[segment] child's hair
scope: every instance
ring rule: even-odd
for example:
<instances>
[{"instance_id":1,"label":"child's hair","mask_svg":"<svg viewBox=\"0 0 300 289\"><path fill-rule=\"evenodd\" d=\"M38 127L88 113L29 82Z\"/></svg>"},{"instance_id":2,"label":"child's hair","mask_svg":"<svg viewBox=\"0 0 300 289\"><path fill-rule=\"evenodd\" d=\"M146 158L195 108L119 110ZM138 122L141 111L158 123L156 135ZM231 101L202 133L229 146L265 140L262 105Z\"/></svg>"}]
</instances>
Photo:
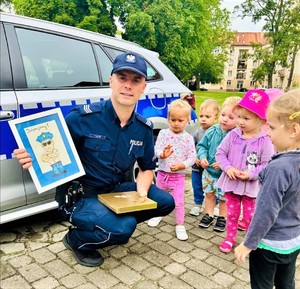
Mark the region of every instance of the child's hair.
<instances>
[{"instance_id":1,"label":"child's hair","mask_svg":"<svg viewBox=\"0 0 300 289\"><path fill-rule=\"evenodd\" d=\"M177 99L170 103L168 110L168 116L169 116L172 109L178 108L185 112L188 118L190 118L191 111L191 107L187 101L179 99Z\"/></svg>"},{"instance_id":2,"label":"child's hair","mask_svg":"<svg viewBox=\"0 0 300 289\"><path fill-rule=\"evenodd\" d=\"M220 110L219 105L217 101L213 99L207 99L203 102L202 103L199 108L199 112L201 112L202 109L206 109L210 107L216 112L216 114L217 116Z\"/></svg>"},{"instance_id":3,"label":"child's hair","mask_svg":"<svg viewBox=\"0 0 300 289\"><path fill-rule=\"evenodd\" d=\"M271 102L267 111L267 114L271 114L276 116L279 121L285 126L288 127L292 124L295 123L299 123L300 125L300 89L295 89L297 90L292 90L278 97L278 98Z\"/></svg>"},{"instance_id":4,"label":"child's hair","mask_svg":"<svg viewBox=\"0 0 300 289\"><path fill-rule=\"evenodd\" d=\"M225 107L227 106L234 107L242 100L242 98L238 96L230 96L232 97L227 97L223 103L221 107L221 110Z\"/></svg>"}]
</instances>

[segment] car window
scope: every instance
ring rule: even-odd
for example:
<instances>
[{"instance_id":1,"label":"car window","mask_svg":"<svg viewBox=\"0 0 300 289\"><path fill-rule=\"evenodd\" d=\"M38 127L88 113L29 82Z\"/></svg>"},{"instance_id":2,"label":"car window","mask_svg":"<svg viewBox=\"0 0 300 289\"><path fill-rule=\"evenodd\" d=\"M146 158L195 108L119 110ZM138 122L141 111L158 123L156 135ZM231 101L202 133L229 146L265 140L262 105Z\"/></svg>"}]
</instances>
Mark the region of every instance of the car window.
<instances>
[{"instance_id":1,"label":"car window","mask_svg":"<svg viewBox=\"0 0 300 289\"><path fill-rule=\"evenodd\" d=\"M112 63L111 61L102 49L102 48L97 45L95 46L95 50L100 69L100 73L102 78L102 85L109 85L109 81L112 69Z\"/></svg>"},{"instance_id":2,"label":"car window","mask_svg":"<svg viewBox=\"0 0 300 289\"><path fill-rule=\"evenodd\" d=\"M3 28L2 24L0 24L0 35L1 39L0 44L1 57L0 66L0 89L12 89L12 78L9 60L7 45Z\"/></svg>"},{"instance_id":3,"label":"car window","mask_svg":"<svg viewBox=\"0 0 300 289\"><path fill-rule=\"evenodd\" d=\"M20 28L16 28L16 31L24 66L27 84L27 88L50 88L67 87L90 86L100 86L100 81L96 63L92 47L90 43L62 36Z\"/></svg>"},{"instance_id":4,"label":"car window","mask_svg":"<svg viewBox=\"0 0 300 289\"><path fill-rule=\"evenodd\" d=\"M161 76L157 70L145 59L144 59L147 65L147 81L156 80L161 79ZM109 47L105 47L105 48L109 54L113 59L113 60L120 54L124 53L126 51L123 51Z\"/></svg>"}]
</instances>

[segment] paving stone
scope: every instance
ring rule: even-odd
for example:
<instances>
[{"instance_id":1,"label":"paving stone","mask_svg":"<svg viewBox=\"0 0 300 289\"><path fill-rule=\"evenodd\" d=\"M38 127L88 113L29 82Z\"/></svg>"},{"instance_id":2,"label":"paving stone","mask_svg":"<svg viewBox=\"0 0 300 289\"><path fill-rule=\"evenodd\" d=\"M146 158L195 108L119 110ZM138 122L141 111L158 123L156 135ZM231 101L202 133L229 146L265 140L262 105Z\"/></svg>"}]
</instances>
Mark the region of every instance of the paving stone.
<instances>
[{"instance_id":1,"label":"paving stone","mask_svg":"<svg viewBox=\"0 0 300 289\"><path fill-rule=\"evenodd\" d=\"M52 289L56 288L59 284L57 280L55 278L51 277L48 277L38 281L32 283L33 288L38 289Z\"/></svg>"},{"instance_id":2,"label":"paving stone","mask_svg":"<svg viewBox=\"0 0 300 289\"><path fill-rule=\"evenodd\" d=\"M217 289L224 288L224 287L212 281L212 280L205 276L200 275L195 272L191 271L186 272L188 273L183 274L180 278L190 285L192 287L190 288L201 289L205 289L203 288L210 289Z\"/></svg>"},{"instance_id":3,"label":"paving stone","mask_svg":"<svg viewBox=\"0 0 300 289\"><path fill-rule=\"evenodd\" d=\"M114 248L115 249L110 250L110 255L118 259L122 259L124 257L128 254L128 249L123 247L124 246L118 246Z\"/></svg>"},{"instance_id":4,"label":"paving stone","mask_svg":"<svg viewBox=\"0 0 300 289\"><path fill-rule=\"evenodd\" d=\"M143 271L144 270L150 266L152 265L141 257L135 254L131 254L127 256L123 258L122 257L122 262L130 267L135 270L139 272Z\"/></svg>"},{"instance_id":5,"label":"paving stone","mask_svg":"<svg viewBox=\"0 0 300 289\"><path fill-rule=\"evenodd\" d=\"M14 243L9 243L1 244L0 247L0 251L1 251L5 254L15 254L19 252L23 252L25 250L25 246L24 243L18 243L12 242Z\"/></svg>"},{"instance_id":6,"label":"paving stone","mask_svg":"<svg viewBox=\"0 0 300 289\"><path fill-rule=\"evenodd\" d=\"M140 282L136 285L131 288L135 289L159 289L159 286L156 284L148 280L144 280Z\"/></svg>"},{"instance_id":7,"label":"paving stone","mask_svg":"<svg viewBox=\"0 0 300 289\"><path fill-rule=\"evenodd\" d=\"M147 278L153 280L158 280L164 276L165 275L165 271L161 269L154 266L152 266L148 268L143 271L142 274Z\"/></svg>"},{"instance_id":8,"label":"paving stone","mask_svg":"<svg viewBox=\"0 0 300 289\"><path fill-rule=\"evenodd\" d=\"M3 264L1 264L0 271L1 275L0 275L2 280L3 279L4 279L14 275L16 271L14 269L10 264L6 263ZM1 282L0 284L1 286Z\"/></svg>"},{"instance_id":9,"label":"paving stone","mask_svg":"<svg viewBox=\"0 0 300 289\"><path fill-rule=\"evenodd\" d=\"M234 283L236 280L235 278L228 274L221 272L217 272L216 274L209 278L212 280L216 283L226 288L230 288Z\"/></svg>"},{"instance_id":10,"label":"paving stone","mask_svg":"<svg viewBox=\"0 0 300 289\"><path fill-rule=\"evenodd\" d=\"M235 270L237 266L228 261L221 259L217 256L213 255L214 256L211 256L204 261L208 264L209 264L214 267L221 271L223 271L227 273L231 273Z\"/></svg>"},{"instance_id":11,"label":"paving stone","mask_svg":"<svg viewBox=\"0 0 300 289\"><path fill-rule=\"evenodd\" d=\"M187 271L187 268L184 266L175 262L174 262L170 264L165 267L164 269L168 272L173 275L178 276L182 274Z\"/></svg>"},{"instance_id":12,"label":"paving stone","mask_svg":"<svg viewBox=\"0 0 300 289\"><path fill-rule=\"evenodd\" d=\"M177 262L178 263L184 263L188 261L189 259L190 261L190 256L185 253L178 251L175 252L170 255L170 258Z\"/></svg>"},{"instance_id":13,"label":"paving stone","mask_svg":"<svg viewBox=\"0 0 300 289\"><path fill-rule=\"evenodd\" d=\"M40 266L34 263L31 263L31 264L24 266L23 267L19 269L20 274L29 282L33 282L48 276L48 273Z\"/></svg>"},{"instance_id":14,"label":"paving stone","mask_svg":"<svg viewBox=\"0 0 300 289\"><path fill-rule=\"evenodd\" d=\"M69 275L64 277L60 279L60 283L66 287L67 288L74 288L78 286L82 285L86 283L86 281L85 277L80 274L71 274Z\"/></svg>"},{"instance_id":15,"label":"paving stone","mask_svg":"<svg viewBox=\"0 0 300 289\"><path fill-rule=\"evenodd\" d=\"M191 289L194 288L187 283L183 281L177 277L171 276L165 276L158 282L161 287L165 289L171 289L169 288L176 289ZM204 288L208 288L206 287L201 287Z\"/></svg>"},{"instance_id":16,"label":"paving stone","mask_svg":"<svg viewBox=\"0 0 300 289\"><path fill-rule=\"evenodd\" d=\"M11 242L15 241L17 239L17 235L15 233L7 232L1 232L0 243L0 244L4 243Z\"/></svg>"},{"instance_id":17,"label":"paving stone","mask_svg":"<svg viewBox=\"0 0 300 289\"><path fill-rule=\"evenodd\" d=\"M92 283L98 288L105 289L110 288L114 286L119 283L119 280L113 276L109 273L102 270L97 270L87 275L86 276L88 280Z\"/></svg>"},{"instance_id":18,"label":"paving stone","mask_svg":"<svg viewBox=\"0 0 300 289\"><path fill-rule=\"evenodd\" d=\"M161 241L156 241L149 244L149 248L150 247L155 250L161 253L162 254L166 254L167 256L176 251L177 250L173 247L168 244L170 243L166 243Z\"/></svg>"},{"instance_id":19,"label":"paving stone","mask_svg":"<svg viewBox=\"0 0 300 289\"><path fill-rule=\"evenodd\" d=\"M56 257L52 252L51 252L47 249L46 248L42 248L34 251L29 254L32 257L39 263L42 264L44 264L57 258Z\"/></svg>"},{"instance_id":20,"label":"paving stone","mask_svg":"<svg viewBox=\"0 0 300 289\"><path fill-rule=\"evenodd\" d=\"M32 258L26 255L22 255L17 257L16 257L9 260L9 263L15 268L19 268L29 264L34 260Z\"/></svg>"},{"instance_id":21,"label":"paving stone","mask_svg":"<svg viewBox=\"0 0 300 289\"><path fill-rule=\"evenodd\" d=\"M131 286L139 282L142 278L141 274L138 273L127 266L126 265L122 265L118 267L112 270L111 269L111 274L116 277L120 280L127 285Z\"/></svg>"},{"instance_id":22,"label":"paving stone","mask_svg":"<svg viewBox=\"0 0 300 289\"><path fill-rule=\"evenodd\" d=\"M67 275L72 273L74 270L69 266L67 264L60 260L54 260L49 262L43 266L52 276L58 279L59 279Z\"/></svg>"},{"instance_id":23,"label":"paving stone","mask_svg":"<svg viewBox=\"0 0 300 289\"><path fill-rule=\"evenodd\" d=\"M12 277L5 279L1 281L1 289L31 289L32 287L27 283L25 279L20 276L12 276ZM2 276L1 277L2 279Z\"/></svg>"}]
</instances>

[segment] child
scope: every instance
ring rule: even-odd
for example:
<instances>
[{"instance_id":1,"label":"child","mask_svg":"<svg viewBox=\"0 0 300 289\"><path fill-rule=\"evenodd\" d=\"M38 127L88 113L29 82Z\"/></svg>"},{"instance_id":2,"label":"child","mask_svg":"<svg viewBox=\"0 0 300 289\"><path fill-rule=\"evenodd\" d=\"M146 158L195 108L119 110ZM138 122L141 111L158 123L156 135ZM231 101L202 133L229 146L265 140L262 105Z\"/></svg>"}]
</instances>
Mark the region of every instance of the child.
<instances>
[{"instance_id":1,"label":"child","mask_svg":"<svg viewBox=\"0 0 300 289\"><path fill-rule=\"evenodd\" d=\"M200 221L199 226L207 229L214 221L214 209L216 202L217 196L219 200L219 215L213 230L221 232L225 231L226 219L225 221L226 213L226 208L224 194L221 190L217 188L217 181L221 174L220 168L215 158L216 151L218 146L229 131L236 126L236 117L233 111L234 106L242 99L239 97L234 97L227 97L221 108L221 111L219 119L219 124L214 125L207 130L197 146L197 156L201 161L201 165L204 169L202 180L203 186L203 190L205 194L204 207L205 205L205 214Z\"/></svg>"},{"instance_id":2,"label":"child","mask_svg":"<svg viewBox=\"0 0 300 289\"><path fill-rule=\"evenodd\" d=\"M199 112L199 116L200 126L193 135L195 145L197 145L206 130L209 128L217 121L219 112L219 106L217 101L213 99L207 99L200 105ZM190 215L199 216L203 209L202 207L204 198L204 195L202 187L202 175L203 169L200 164L200 161L197 157L195 163L192 167L192 172L191 177L194 197L194 201L195 205L190 211Z\"/></svg>"},{"instance_id":3,"label":"child","mask_svg":"<svg viewBox=\"0 0 300 289\"><path fill-rule=\"evenodd\" d=\"M270 88L263 91L268 95L270 102L274 100L283 94L284 92L276 88ZM240 219L238 223L238 230L245 231L246 229L246 225L243 219ZM265 124L262 128L262 130L265 130L267 132L268 127L266 123ZM274 151L275 153L275 150Z\"/></svg>"},{"instance_id":4,"label":"child","mask_svg":"<svg viewBox=\"0 0 300 289\"><path fill-rule=\"evenodd\" d=\"M178 239L183 241L188 239L185 227L183 226L185 213L184 202L184 191L185 169L192 166L195 162L196 154L194 142L192 136L184 130L190 119L191 109L190 105L186 101L180 100L175 100L169 105L168 116L169 128L160 130L155 145L155 154L158 159L158 172L156 181L156 185L161 189L170 191L175 200L176 236ZM158 225L162 217L158 217L149 220L148 225L153 227Z\"/></svg>"},{"instance_id":5,"label":"child","mask_svg":"<svg viewBox=\"0 0 300 289\"><path fill-rule=\"evenodd\" d=\"M276 149L278 153L274 155L269 163L259 176L261 187L257 199L254 215L247 233L244 242L235 249L235 256L239 262L245 262L246 257L250 252L249 261L249 265L251 284L252 289L257 288L262 288L271 289L275 285L276 288L295 289L295 264L300 251L300 172L299 168L300 164L300 89L296 89L284 94L275 100L271 102L267 112L267 120L269 128L267 133Z\"/></svg>"},{"instance_id":6,"label":"child","mask_svg":"<svg viewBox=\"0 0 300 289\"><path fill-rule=\"evenodd\" d=\"M222 142L217 150L216 157L220 167L223 171L218 181L217 185L225 194L227 209L226 237L219 247L222 252L229 253L234 245L238 228L238 222L241 212L241 204L243 207L243 221L247 232L254 211L255 201L259 188L258 175L267 164L274 152L272 144L262 127L265 123L266 110L269 103L268 95L263 90L249 90L235 108L235 112L237 116L237 123L238 127L231 131Z\"/></svg>"}]
</instances>

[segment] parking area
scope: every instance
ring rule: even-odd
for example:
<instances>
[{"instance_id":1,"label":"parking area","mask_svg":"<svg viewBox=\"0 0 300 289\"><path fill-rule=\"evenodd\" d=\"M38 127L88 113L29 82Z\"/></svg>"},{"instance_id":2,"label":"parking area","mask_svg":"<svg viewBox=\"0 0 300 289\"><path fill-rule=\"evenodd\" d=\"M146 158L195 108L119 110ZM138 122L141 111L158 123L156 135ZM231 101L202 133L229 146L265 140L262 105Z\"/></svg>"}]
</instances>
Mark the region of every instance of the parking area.
<instances>
[{"instance_id":1,"label":"parking area","mask_svg":"<svg viewBox=\"0 0 300 289\"><path fill-rule=\"evenodd\" d=\"M189 174L186 181L186 215L185 224L190 238L186 241L180 241L176 239L174 217L170 215L164 218L157 228L149 228L146 223L139 224L133 236L127 244L122 246L113 246L100 251L106 259L101 267L84 267L78 264L70 251L63 246L62 239L69 227L68 223L60 220L54 212L20 222L16 222L0 227L1 235L0 251L1 255L1 289L25 289L29 288L42 289L61 289L65 288L88 289L126 289L130 288L139 289L190 289L194 288L209 289L245 289L250 288L248 270L248 264L242 265L236 264L233 253L225 254L219 251L218 246L223 237L224 233L214 232L212 227L206 230L198 227L199 217L192 217L188 213L193 205L192 193ZM300 261L298 257L296 273L296 289L300 289ZM242 241L244 233L239 231L238 242Z\"/></svg>"}]
</instances>

